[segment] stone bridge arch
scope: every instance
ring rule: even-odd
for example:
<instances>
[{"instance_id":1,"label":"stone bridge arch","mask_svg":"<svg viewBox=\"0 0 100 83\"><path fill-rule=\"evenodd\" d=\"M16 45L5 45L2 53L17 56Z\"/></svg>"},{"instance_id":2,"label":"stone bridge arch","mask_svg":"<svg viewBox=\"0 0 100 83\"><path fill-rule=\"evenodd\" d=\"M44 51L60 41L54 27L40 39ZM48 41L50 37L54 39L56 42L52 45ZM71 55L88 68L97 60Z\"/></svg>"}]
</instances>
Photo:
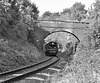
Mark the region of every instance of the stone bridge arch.
<instances>
[{"instance_id":1,"label":"stone bridge arch","mask_svg":"<svg viewBox=\"0 0 100 83\"><path fill-rule=\"evenodd\" d=\"M75 35L72 33L68 31L62 30L58 30L60 31L54 31L48 34L44 39L44 45L42 46L44 46L48 43L52 41L53 41L57 42L59 50L58 48L58 50L62 53L63 53L69 48L65 47L68 45L69 46L68 44L71 44L71 46L74 46L72 47L76 49L76 47L80 42L79 38Z\"/></svg>"},{"instance_id":2,"label":"stone bridge arch","mask_svg":"<svg viewBox=\"0 0 100 83\"><path fill-rule=\"evenodd\" d=\"M83 37L85 29L89 27L89 22L84 22L76 21L66 20L68 21L57 20L39 20L39 23L44 30L45 28L45 30L50 32L51 33L55 31L61 31L59 30L67 31L73 34L78 37L80 41L84 38Z\"/></svg>"},{"instance_id":3,"label":"stone bridge arch","mask_svg":"<svg viewBox=\"0 0 100 83\"><path fill-rule=\"evenodd\" d=\"M38 23L39 27L35 27L34 32L34 34L36 38L33 38L35 42L33 42L37 45L36 46L42 47L43 46L45 37L46 37L50 34L56 31L65 31L72 34L78 38L80 42L81 40L82 42L83 37L83 33L85 29L89 27L89 23L88 22L84 22L72 21L68 21L54 20L39 20Z\"/></svg>"}]
</instances>

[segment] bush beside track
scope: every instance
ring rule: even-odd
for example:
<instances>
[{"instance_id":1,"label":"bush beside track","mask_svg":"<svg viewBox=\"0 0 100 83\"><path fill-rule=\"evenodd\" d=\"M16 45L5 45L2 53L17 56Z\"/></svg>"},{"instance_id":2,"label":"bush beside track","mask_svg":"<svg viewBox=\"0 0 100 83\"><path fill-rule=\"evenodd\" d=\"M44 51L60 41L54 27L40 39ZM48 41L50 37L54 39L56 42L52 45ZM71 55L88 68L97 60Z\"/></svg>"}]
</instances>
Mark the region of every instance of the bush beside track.
<instances>
[{"instance_id":1,"label":"bush beside track","mask_svg":"<svg viewBox=\"0 0 100 83\"><path fill-rule=\"evenodd\" d=\"M8 1L3 0L1 1L0 2L0 73L6 71L18 68L19 67L26 66L26 65L35 63L46 57L42 56L42 52L41 54L34 45L35 44L30 44L34 42L29 43L30 39L32 40L35 39L33 35L34 34L29 34L29 29L34 30L36 27L37 26L36 21L38 17L38 13L39 13L38 9L34 3L30 3L30 1L28 0L6 0ZM31 32L34 33L34 31ZM34 12L34 16L33 14ZM29 8L31 9L28 9Z\"/></svg>"},{"instance_id":2,"label":"bush beside track","mask_svg":"<svg viewBox=\"0 0 100 83\"><path fill-rule=\"evenodd\" d=\"M39 52L37 48L32 44L30 44L26 42L16 42L12 40L7 40L2 38L1 40L0 38L0 73L3 72L18 68L22 67L23 66L28 66L26 65L37 63L37 62L42 60L46 58L41 52Z\"/></svg>"}]
</instances>

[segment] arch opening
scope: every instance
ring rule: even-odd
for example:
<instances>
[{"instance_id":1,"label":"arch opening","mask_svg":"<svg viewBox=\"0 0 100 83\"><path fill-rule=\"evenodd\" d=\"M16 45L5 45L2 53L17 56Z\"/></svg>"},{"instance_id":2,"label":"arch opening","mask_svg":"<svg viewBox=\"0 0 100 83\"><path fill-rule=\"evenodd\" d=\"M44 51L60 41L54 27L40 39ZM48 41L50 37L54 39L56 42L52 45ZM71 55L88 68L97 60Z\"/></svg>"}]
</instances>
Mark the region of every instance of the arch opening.
<instances>
[{"instance_id":1,"label":"arch opening","mask_svg":"<svg viewBox=\"0 0 100 83\"><path fill-rule=\"evenodd\" d=\"M77 46L80 42L80 41L78 37L72 33L67 31L61 30L57 31L55 31L50 33L49 35L44 38L44 43L43 47L46 51L45 46L45 45L52 41L57 42L58 50L60 53L65 53L66 52L68 54L73 52L74 54L76 51Z\"/></svg>"}]
</instances>

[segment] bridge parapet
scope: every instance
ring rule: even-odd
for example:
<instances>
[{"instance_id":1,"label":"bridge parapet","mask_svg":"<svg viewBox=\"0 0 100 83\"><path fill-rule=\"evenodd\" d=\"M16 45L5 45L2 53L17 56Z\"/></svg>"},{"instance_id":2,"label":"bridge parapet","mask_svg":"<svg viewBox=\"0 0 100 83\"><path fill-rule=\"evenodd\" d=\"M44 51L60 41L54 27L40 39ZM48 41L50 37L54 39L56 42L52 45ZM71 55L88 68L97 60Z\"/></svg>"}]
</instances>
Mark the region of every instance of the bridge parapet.
<instances>
[{"instance_id":1,"label":"bridge parapet","mask_svg":"<svg viewBox=\"0 0 100 83\"><path fill-rule=\"evenodd\" d=\"M90 26L89 23L90 22L85 22L73 21L67 20L69 21L54 20L40 20L39 23L43 29L46 29L44 30L52 32L55 31L64 30L70 32L74 34L81 40L82 40L83 36L83 34L84 30Z\"/></svg>"},{"instance_id":2,"label":"bridge parapet","mask_svg":"<svg viewBox=\"0 0 100 83\"><path fill-rule=\"evenodd\" d=\"M85 22L73 21L68 21L54 20L40 20L39 23L42 27L51 28L55 28L62 29L63 28L68 29L72 28L70 29L77 29L77 28L81 29L85 28L89 26L89 22ZM79 28L79 26L80 26L80 27Z\"/></svg>"}]
</instances>

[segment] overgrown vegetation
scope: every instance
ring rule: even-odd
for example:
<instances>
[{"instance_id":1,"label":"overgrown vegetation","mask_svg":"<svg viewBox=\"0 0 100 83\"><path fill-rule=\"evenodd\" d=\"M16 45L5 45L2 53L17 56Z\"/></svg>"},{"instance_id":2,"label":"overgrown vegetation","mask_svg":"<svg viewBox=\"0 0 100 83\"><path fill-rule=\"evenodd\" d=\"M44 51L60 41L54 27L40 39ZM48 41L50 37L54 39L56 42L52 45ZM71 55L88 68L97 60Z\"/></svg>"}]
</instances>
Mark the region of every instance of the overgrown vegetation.
<instances>
[{"instance_id":1,"label":"overgrown vegetation","mask_svg":"<svg viewBox=\"0 0 100 83\"><path fill-rule=\"evenodd\" d=\"M76 20L80 21L87 18L87 10L85 9L85 5L79 2L76 2L75 5L74 3L72 7L63 9L63 11L62 12L58 12L52 13L49 11L44 12L41 19L50 20L55 20L53 19L60 20Z\"/></svg>"},{"instance_id":2,"label":"overgrown vegetation","mask_svg":"<svg viewBox=\"0 0 100 83\"><path fill-rule=\"evenodd\" d=\"M0 72L2 72L17 68L23 66L38 62L39 61L41 60L41 56L43 60L43 54L38 51L37 48L42 49L43 39L49 33L45 31L42 28L38 27L37 20L39 16L38 15L39 12L38 9L35 4L31 3L27 0L8 0L8 2L4 2L7 0L4 0L0 2ZM46 83L50 82L53 83L66 82L69 80L74 83L76 81L79 83L90 83L97 82L97 76L96 78L97 73L100 74L100 28L100 0L96 0L95 3L92 4L91 9L87 10L85 9L85 5L81 3L76 3L70 8L66 8L61 12L51 13L50 11L46 11L40 19L53 20L53 19L60 20L72 20L83 21L83 20L91 22L89 28L87 28L84 34L84 39L78 46L76 53L71 59L70 63L66 64L65 69L57 74L53 75L50 79L46 81ZM98 83L100 82L99 80ZM65 79L66 77L66 81Z\"/></svg>"},{"instance_id":3,"label":"overgrown vegetation","mask_svg":"<svg viewBox=\"0 0 100 83\"><path fill-rule=\"evenodd\" d=\"M27 41L27 33L28 33L27 29L29 28L34 29L35 26L36 28L36 22L38 15L38 10L35 4L31 4L28 0L8 0L8 2L4 3L6 2L0 2L0 27L1 25L0 30L1 36L8 38L10 38L16 40L21 40L19 39L26 41Z\"/></svg>"},{"instance_id":4,"label":"overgrown vegetation","mask_svg":"<svg viewBox=\"0 0 100 83\"><path fill-rule=\"evenodd\" d=\"M10 40L0 39L0 72L8 71L13 69L25 66L30 65L34 63L36 63L41 60L44 59L45 59L45 56L37 50L37 48L32 44L26 43L25 42L23 46L20 42L16 42L12 40ZM42 59L41 58L42 56Z\"/></svg>"},{"instance_id":5,"label":"overgrown vegetation","mask_svg":"<svg viewBox=\"0 0 100 83\"><path fill-rule=\"evenodd\" d=\"M91 9L90 9L86 12L88 12L88 17L85 19L90 22L90 24L89 28L87 28L84 34L84 40L79 43L81 44L79 44L75 55L74 56L73 60L70 63L66 64L65 69L61 72L57 72L59 73L55 74L45 82L48 83L100 83L100 20L99 22L100 18L100 0L96 0L95 3L92 4ZM68 9L65 11L69 12L70 10ZM81 8L80 6L79 9Z\"/></svg>"},{"instance_id":6,"label":"overgrown vegetation","mask_svg":"<svg viewBox=\"0 0 100 83\"><path fill-rule=\"evenodd\" d=\"M45 58L45 57L35 46L39 47L38 46L38 43L36 46L36 38L38 39L35 31L39 31L37 30L37 26L39 28L36 22L38 18L38 13L39 13L38 9L34 3L32 3L28 0L4 0L0 1L0 73L2 72L9 71L9 70L18 68L24 66L32 64L37 62Z\"/></svg>"}]
</instances>

